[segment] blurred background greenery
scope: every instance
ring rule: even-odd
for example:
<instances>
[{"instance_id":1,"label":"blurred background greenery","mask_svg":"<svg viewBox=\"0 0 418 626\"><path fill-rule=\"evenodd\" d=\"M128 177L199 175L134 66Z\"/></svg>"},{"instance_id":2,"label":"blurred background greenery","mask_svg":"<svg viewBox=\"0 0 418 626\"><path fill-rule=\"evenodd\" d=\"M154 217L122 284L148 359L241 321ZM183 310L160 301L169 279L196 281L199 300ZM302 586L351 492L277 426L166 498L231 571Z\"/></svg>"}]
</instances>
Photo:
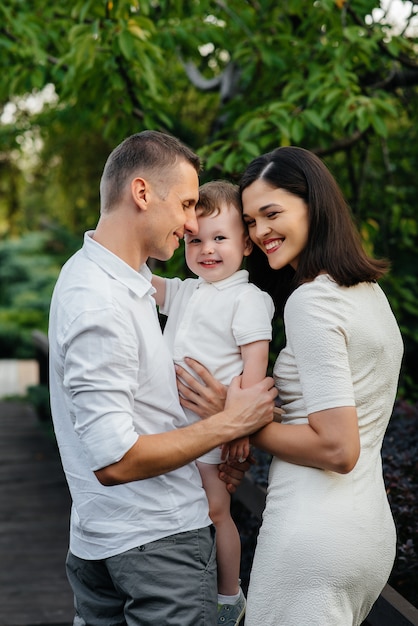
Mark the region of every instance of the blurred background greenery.
<instances>
[{"instance_id":1,"label":"blurred background greenery","mask_svg":"<svg viewBox=\"0 0 418 626\"><path fill-rule=\"evenodd\" d=\"M3 0L0 6L0 358L27 358L33 355L31 332L36 327L46 332L51 291L62 263L81 245L83 232L95 225L98 215L98 186L103 165L111 149L129 134L148 128L173 133L199 152L205 162L201 180L224 177L236 182L249 159L279 145L298 145L316 152L332 170L343 190L369 253L391 259L392 271L382 283L401 327L406 349L399 395L414 403L418 398L418 305L417 268L418 218L417 212L418 132L418 5L403 0L286 0L88 0L54 3L43 0ZM167 274L184 272L181 250L163 269ZM280 331L271 350L275 354L282 339Z\"/></svg>"}]
</instances>

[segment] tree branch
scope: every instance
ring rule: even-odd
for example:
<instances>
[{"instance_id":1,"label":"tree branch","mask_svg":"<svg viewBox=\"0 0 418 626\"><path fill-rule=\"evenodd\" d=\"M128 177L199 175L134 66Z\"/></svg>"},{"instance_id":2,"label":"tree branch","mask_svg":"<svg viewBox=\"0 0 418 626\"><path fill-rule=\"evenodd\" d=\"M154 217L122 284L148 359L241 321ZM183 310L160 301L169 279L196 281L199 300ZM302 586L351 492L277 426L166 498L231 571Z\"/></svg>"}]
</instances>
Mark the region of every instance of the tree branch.
<instances>
[{"instance_id":1,"label":"tree branch","mask_svg":"<svg viewBox=\"0 0 418 626\"><path fill-rule=\"evenodd\" d=\"M316 155L321 157L336 153L340 151L344 151L348 149L357 143L366 136L367 132L356 131L350 136L334 142L333 144L327 147L321 147L313 148L312 150Z\"/></svg>"},{"instance_id":2,"label":"tree branch","mask_svg":"<svg viewBox=\"0 0 418 626\"><path fill-rule=\"evenodd\" d=\"M198 89L205 91L214 91L219 90L220 94L221 103L224 104L232 98L235 93L239 79L240 71L236 63L230 62L220 74L210 79L206 79L200 72L196 66L192 61L185 62L181 61L185 70L186 74L193 85Z\"/></svg>"}]
</instances>

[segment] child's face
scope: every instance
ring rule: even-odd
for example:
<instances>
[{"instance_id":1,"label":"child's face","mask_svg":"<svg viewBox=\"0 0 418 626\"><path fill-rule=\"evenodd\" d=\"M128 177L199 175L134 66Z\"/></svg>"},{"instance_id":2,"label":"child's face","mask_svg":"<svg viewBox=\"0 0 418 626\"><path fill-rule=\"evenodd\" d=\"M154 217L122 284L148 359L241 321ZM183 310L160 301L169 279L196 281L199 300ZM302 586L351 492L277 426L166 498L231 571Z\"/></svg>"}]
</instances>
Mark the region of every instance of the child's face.
<instances>
[{"instance_id":1,"label":"child's face","mask_svg":"<svg viewBox=\"0 0 418 626\"><path fill-rule=\"evenodd\" d=\"M197 214L198 228L198 233L194 235L186 234L185 239L186 246L185 251L187 265L191 271L209 282L213 282L225 279L241 268L243 258L251 252L252 246L251 242L245 231L239 212L236 208L223 204L219 214L202 217Z\"/></svg>"}]
</instances>

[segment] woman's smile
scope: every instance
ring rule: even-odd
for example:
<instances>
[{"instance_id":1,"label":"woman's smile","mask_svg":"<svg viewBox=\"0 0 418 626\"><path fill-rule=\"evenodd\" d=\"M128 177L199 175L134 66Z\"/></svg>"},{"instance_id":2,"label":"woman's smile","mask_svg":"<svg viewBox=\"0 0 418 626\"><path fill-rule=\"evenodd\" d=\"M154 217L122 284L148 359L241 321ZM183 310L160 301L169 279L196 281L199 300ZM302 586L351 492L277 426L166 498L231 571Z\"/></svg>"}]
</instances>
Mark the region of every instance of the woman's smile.
<instances>
[{"instance_id":1,"label":"woman's smile","mask_svg":"<svg viewBox=\"0 0 418 626\"><path fill-rule=\"evenodd\" d=\"M284 241L284 238L280 239L270 239L263 242L263 245L267 254L272 254L270 253L274 252L279 249L282 245Z\"/></svg>"}]
</instances>

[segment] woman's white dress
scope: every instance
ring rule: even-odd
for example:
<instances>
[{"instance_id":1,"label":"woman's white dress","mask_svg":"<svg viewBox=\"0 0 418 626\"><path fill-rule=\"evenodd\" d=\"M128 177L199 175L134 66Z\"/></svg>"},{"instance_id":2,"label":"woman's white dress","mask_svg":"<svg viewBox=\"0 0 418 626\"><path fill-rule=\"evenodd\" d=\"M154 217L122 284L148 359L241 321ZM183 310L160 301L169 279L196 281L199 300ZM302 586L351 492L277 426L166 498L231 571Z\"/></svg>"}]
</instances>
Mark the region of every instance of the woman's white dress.
<instances>
[{"instance_id":1,"label":"woman's white dress","mask_svg":"<svg viewBox=\"0 0 418 626\"><path fill-rule=\"evenodd\" d=\"M299 287L290 297L285 308L286 347L281 351L273 371L285 412L283 424L303 424L310 413L335 407L356 405L361 443L360 457L354 469L346 475L288 463L273 457L270 470L266 506L259 535L251 574L245 626L357 626L364 620L388 579L395 558L396 537L393 519L388 503L382 474L381 451L382 441L394 404L403 349L401 335L385 295L377 284L364 283L350 288L340 287L325 274Z\"/></svg>"}]
</instances>

